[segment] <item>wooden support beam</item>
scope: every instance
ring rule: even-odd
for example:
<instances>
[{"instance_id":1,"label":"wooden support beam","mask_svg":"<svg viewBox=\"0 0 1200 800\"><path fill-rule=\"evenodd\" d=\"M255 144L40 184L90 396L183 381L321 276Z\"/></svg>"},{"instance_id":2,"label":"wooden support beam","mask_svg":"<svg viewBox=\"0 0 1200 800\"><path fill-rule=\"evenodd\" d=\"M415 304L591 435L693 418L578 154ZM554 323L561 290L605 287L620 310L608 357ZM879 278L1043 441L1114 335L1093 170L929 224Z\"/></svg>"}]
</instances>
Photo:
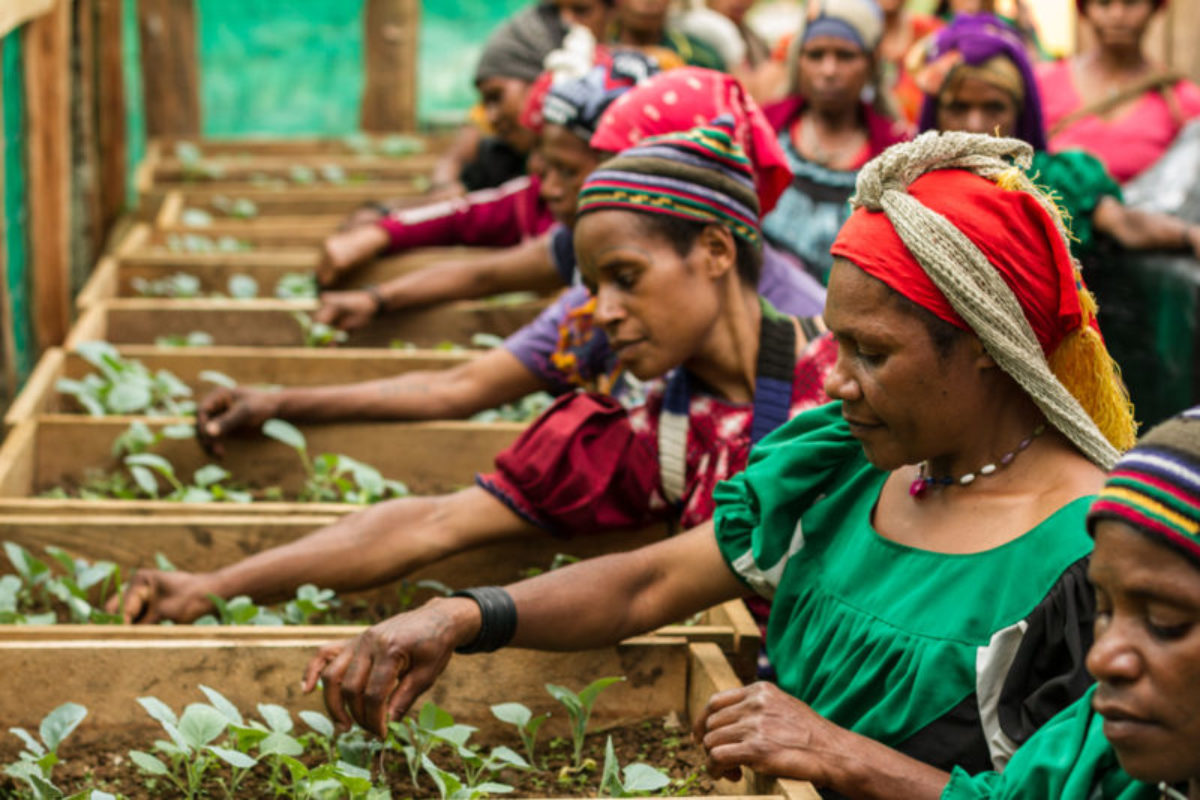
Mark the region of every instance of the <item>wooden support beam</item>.
<instances>
[{"instance_id":1,"label":"wooden support beam","mask_svg":"<svg viewBox=\"0 0 1200 800\"><path fill-rule=\"evenodd\" d=\"M123 0L96 0L96 87L97 99L96 128L99 154L100 222L104 231L108 231L124 210L126 202L127 158L126 105L123 60Z\"/></svg>"},{"instance_id":2,"label":"wooden support beam","mask_svg":"<svg viewBox=\"0 0 1200 800\"><path fill-rule=\"evenodd\" d=\"M30 252L33 280L33 321L38 343L43 347L61 343L65 339L70 319L70 263L71 153L70 80L71 0L59 0L51 11L28 24L24 30L24 41L29 181L28 191Z\"/></svg>"},{"instance_id":3,"label":"wooden support beam","mask_svg":"<svg viewBox=\"0 0 1200 800\"><path fill-rule=\"evenodd\" d=\"M363 130L380 132L416 129L416 110L417 40L420 4L415 0L366 0L364 17L365 65L365 81L361 118Z\"/></svg>"},{"instance_id":4,"label":"wooden support beam","mask_svg":"<svg viewBox=\"0 0 1200 800\"><path fill-rule=\"evenodd\" d=\"M201 129L196 32L196 14L193 0L138 0L139 26L145 95L147 135L197 136Z\"/></svg>"}]
</instances>

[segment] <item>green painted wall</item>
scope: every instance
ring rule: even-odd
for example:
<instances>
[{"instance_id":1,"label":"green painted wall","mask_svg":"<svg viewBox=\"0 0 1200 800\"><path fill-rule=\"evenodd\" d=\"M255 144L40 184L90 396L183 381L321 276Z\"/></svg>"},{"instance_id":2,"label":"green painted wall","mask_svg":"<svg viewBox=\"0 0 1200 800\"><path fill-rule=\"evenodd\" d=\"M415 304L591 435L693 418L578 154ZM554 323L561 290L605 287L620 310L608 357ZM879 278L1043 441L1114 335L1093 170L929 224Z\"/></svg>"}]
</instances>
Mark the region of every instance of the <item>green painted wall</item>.
<instances>
[{"instance_id":1,"label":"green painted wall","mask_svg":"<svg viewBox=\"0 0 1200 800\"><path fill-rule=\"evenodd\" d=\"M24 138L25 117L24 100L24 72L22 64L20 30L0 39L0 68L3 84L2 135L0 140L3 144L3 181L4 205L3 238L7 285L13 324L10 334L14 341L16 357L15 371L22 383L32 369L35 345L31 326L28 248L26 232L27 220L27 190Z\"/></svg>"},{"instance_id":2,"label":"green painted wall","mask_svg":"<svg viewBox=\"0 0 1200 800\"><path fill-rule=\"evenodd\" d=\"M134 177L136 169L143 159L146 151L146 134L145 105L142 76L140 46L140 38L137 21L137 0L123 0L122 18L123 28L122 34L125 96L126 106L126 129L128 174L127 179L127 202L131 209L138 203Z\"/></svg>"}]
</instances>

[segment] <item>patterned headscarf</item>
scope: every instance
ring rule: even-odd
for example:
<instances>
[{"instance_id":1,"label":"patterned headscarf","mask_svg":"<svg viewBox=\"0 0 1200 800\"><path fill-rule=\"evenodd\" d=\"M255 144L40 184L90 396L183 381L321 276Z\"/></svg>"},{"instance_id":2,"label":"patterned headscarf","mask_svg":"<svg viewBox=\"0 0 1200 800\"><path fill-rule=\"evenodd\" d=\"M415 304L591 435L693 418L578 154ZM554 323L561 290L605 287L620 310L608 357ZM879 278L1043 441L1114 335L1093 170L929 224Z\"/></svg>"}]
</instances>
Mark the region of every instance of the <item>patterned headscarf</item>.
<instances>
[{"instance_id":1,"label":"patterned headscarf","mask_svg":"<svg viewBox=\"0 0 1200 800\"><path fill-rule=\"evenodd\" d=\"M1012 28L992 14L959 15L951 24L937 34L928 49L925 64L917 70L915 80L926 95L919 122L921 131L936 130L939 95L949 81L970 69L969 75L980 79L1012 95L1020 109L1013 136L1025 141L1039 151L1045 150L1047 146L1040 93L1024 42ZM1017 72L1016 79L1006 67L1010 65Z\"/></svg>"},{"instance_id":2,"label":"patterned headscarf","mask_svg":"<svg viewBox=\"0 0 1200 800\"><path fill-rule=\"evenodd\" d=\"M599 45L595 50L594 65L581 76L557 80L552 72L543 73L531 88L521 119L522 125L538 133L546 123L562 126L586 142L590 141L603 114L615 100L635 86L644 82L659 72L659 65L655 59L637 51L629 50L613 51Z\"/></svg>"},{"instance_id":3,"label":"patterned headscarf","mask_svg":"<svg viewBox=\"0 0 1200 800\"><path fill-rule=\"evenodd\" d=\"M720 118L709 125L687 131L648 138L611 159L587 178L579 194L578 216L605 209L617 209L670 216L703 223L716 223L728 227L733 234L756 247L761 240L752 165L734 138L732 119Z\"/></svg>"},{"instance_id":4,"label":"patterned headscarf","mask_svg":"<svg viewBox=\"0 0 1200 800\"><path fill-rule=\"evenodd\" d=\"M562 43L567 31L555 7L547 4L539 4L525 9L513 15L488 37L476 68L474 80L476 84L491 78L513 78L533 83L542 72L544 59Z\"/></svg>"},{"instance_id":5,"label":"patterned headscarf","mask_svg":"<svg viewBox=\"0 0 1200 800\"><path fill-rule=\"evenodd\" d=\"M1128 396L1096 324L1096 306L1069 251L1065 226L1054 204L1023 172L1033 155L1027 142L963 132L926 132L910 143L894 146L859 172L853 212L830 250L945 321L976 334L997 364L1025 390L1052 423L1095 463L1107 469L1135 442L1136 429Z\"/></svg>"},{"instance_id":6,"label":"patterned headscarf","mask_svg":"<svg viewBox=\"0 0 1200 800\"><path fill-rule=\"evenodd\" d=\"M1096 523L1106 518L1124 522L1163 543L1180 551L1200 568L1200 406L1191 409L1157 426L1141 438L1138 444L1120 459L1110 473L1103 490L1091 507L1088 517L1088 530L1094 535Z\"/></svg>"},{"instance_id":7,"label":"patterned headscarf","mask_svg":"<svg viewBox=\"0 0 1200 800\"><path fill-rule=\"evenodd\" d=\"M756 103L735 78L725 73L697 67L684 67L659 74L619 98L603 116L591 141L592 148L603 151L619 152L642 141L646 137L688 130L725 115L732 119L734 139L753 167L760 211L764 215L773 208L780 195L791 184L793 177L775 132Z\"/></svg>"}]
</instances>

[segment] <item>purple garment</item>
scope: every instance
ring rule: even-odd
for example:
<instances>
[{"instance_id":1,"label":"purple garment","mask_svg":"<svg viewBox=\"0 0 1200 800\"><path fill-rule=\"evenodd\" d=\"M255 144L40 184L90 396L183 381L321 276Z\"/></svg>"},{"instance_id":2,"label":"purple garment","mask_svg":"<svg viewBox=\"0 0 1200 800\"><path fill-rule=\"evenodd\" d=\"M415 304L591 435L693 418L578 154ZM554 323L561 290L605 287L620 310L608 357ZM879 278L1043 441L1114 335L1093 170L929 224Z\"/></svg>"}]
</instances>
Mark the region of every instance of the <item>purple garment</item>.
<instances>
[{"instance_id":1,"label":"purple garment","mask_svg":"<svg viewBox=\"0 0 1200 800\"><path fill-rule=\"evenodd\" d=\"M952 23L937 33L928 53L927 60L932 61L952 51L958 51L967 65L977 66L998 55L1006 56L1018 69L1025 85L1025 99L1013 134L1028 143L1037 151L1047 150L1047 144L1040 92L1023 40L1012 28L996 16L988 14L963 14L956 17ZM918 125L921 132L937 129L937 97L926 94Z\"/></svg>"},{"instance_id":2,"label":"purple garment","mask_svg":"<svg viewBox=\"0 0 1200 800\"><path fill-rule=\"evenodd\" d=\"M592 296L583 286L574 286L565 291L533 321L506 339L504 346L536 376L545 381L553 392L560 393L576 388L579 380L590 382L612 372L614 364L605 334L597 327L575 322L574 329L586 328L588 335L572 349L577 366L576 375L569 376L552 362L551 355L558 349L564 326L571 312L587 304ZM758 292L779 311L790 316L809 317L823 313L826 289L811 276L798 259L768 245L763 246L763 265Z\"/></svg>"}]
</instances>

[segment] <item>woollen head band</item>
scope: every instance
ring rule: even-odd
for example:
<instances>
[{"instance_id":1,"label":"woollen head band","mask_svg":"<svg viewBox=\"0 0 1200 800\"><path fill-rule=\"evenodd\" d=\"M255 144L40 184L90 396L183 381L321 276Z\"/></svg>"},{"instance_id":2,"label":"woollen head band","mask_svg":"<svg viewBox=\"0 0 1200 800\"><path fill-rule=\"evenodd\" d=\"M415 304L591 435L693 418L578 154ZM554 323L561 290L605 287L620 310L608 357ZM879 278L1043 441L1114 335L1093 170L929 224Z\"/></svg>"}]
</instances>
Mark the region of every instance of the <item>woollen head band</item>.
<instances>
[{"instance_id":1,"label":"woollen head band","mask_svg":"<svg viewBox=\"0 0 1200 800\"><path fill-rule=\"evenodd\" d=\"M697 222L723 224L735 235L755 247L760 246L759 208L752 165L733 137L733 120L723 117L706 126L686 131L647 138L608 161L586 179L578 198L578 217L604 209L619 209L642 213L663 214Z\"/></svg>"},{"instance_id":2,"label":"woollen head band","mask_svg":"<svg viewBox=\"0 0 1200 800\"><path fill-rule=\"evenodd\" d=\"M999 367L1017 382L1054 426L1094 463L1108 470L1134 442L1136 429L1128 396L1095 325L1095 305L1067 248L1067 233L1056 207L1024 174L1033 157L1028 143L978 134L927 132L911 142L894 146L860 170L851 216L832 247L833 254L847 259L943 319L973 332Z\"/></svg>"},{"instance_id":3,"label":"woollen head band","mask_svg":"<svg viewBox=\"0 0 1200 800\"><path fill-rule=\"evenodd\" d=\"M1097 522L1107 519L1121 521L1164 544L1180 551L1200 568L1200 405L1156 426L1139 440L1138 444L1121 458L1112 469L1103 489L1092 505L1087 520L1089 532L1094 535Z\"/></svg>"}]
</instances>

